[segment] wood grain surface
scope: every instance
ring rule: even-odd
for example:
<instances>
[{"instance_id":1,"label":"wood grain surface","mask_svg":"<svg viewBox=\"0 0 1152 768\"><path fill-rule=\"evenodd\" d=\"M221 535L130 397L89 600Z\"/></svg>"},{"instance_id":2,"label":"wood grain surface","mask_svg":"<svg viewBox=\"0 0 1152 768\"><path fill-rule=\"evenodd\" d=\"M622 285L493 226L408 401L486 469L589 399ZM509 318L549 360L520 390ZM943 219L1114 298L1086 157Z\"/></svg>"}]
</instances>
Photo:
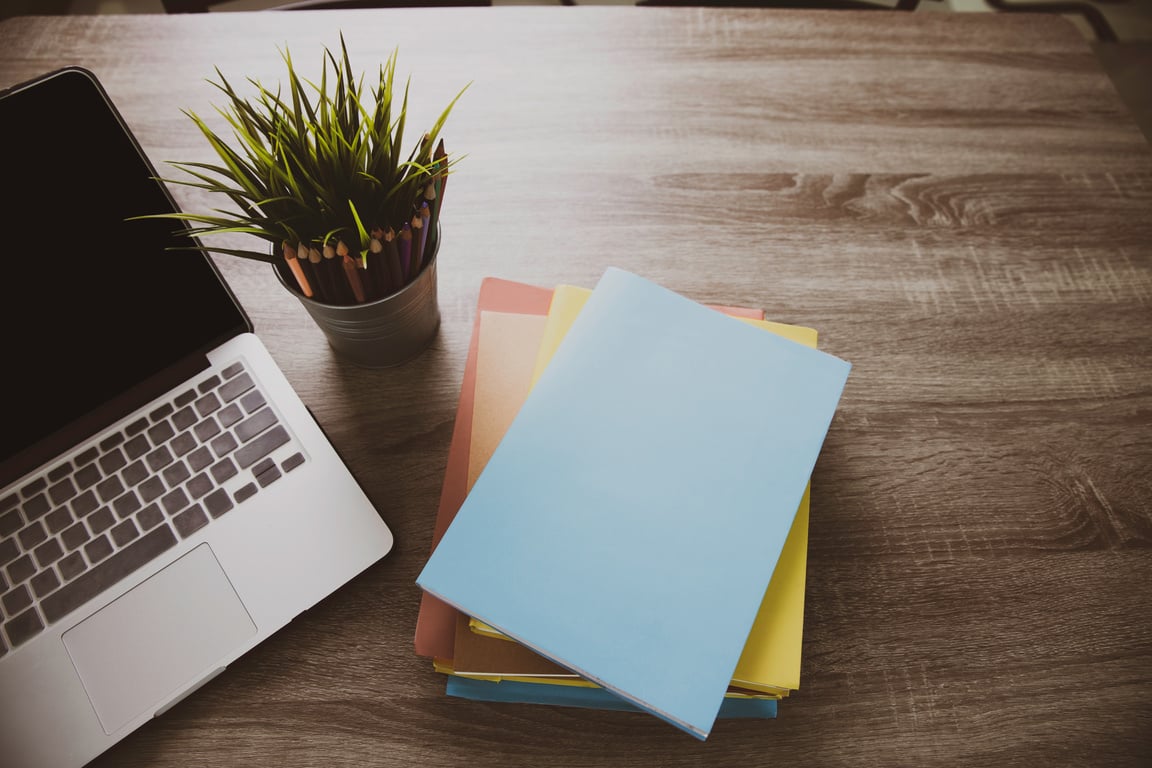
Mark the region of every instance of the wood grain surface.
<instances>
[{"instance_id":1,"label":"wood grain surface","mask_svg":"<svg viewBox=\"0 0 1152 768\"><path fill-rule=\"evenodd\" d=\"M1148 766L1152 754L1152 153L1080 33L1053 16L602 7L469 9L19 18L0 23L0 87L70 63L96 71L154 162L213 159L182 108L212 117L214 66L234 81L280 79L284 46L305 71L343 31L354 62L372 71L398 45L400 74L412 76L411 126L427 125L465 83L472 83L444 129L449 150L464 156L445 196L438 285L444 325L431 349L400 369L367 372L342 363L265 265L224 258L218 261L267 344L397 535L394 552L164 716L129 737L94 763L109 766L811 766ZM411 647L420 595L413 581L426 560L479 283L487 275L547 286L567 282L591 287L609 264L629 269L700 301L764 307L769 318L818 328L822 348L855 364L814 476L802 689L783 703L776 721L721 721L704 744L647 715L466 702L444 696L444 680ZM70 205L115 187L83 175L64 195ZM205 210L222 202L175 188L186 210Z\"/></svg>"}]
</instances>

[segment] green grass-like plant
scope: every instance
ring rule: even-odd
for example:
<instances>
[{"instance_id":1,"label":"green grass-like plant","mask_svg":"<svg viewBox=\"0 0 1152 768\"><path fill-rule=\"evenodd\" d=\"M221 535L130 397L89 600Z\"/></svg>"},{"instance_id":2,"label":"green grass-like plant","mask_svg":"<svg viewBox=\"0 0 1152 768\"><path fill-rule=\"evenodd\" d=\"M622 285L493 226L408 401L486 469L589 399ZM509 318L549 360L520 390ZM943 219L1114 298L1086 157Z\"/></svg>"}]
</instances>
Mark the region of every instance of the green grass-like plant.
<instances>
[{"instance_id":1,"label":"green grass-like plant","mask_svg":"<svg viewBox=\"0 0 1152 768\"><path fill-rule=\"evenodd\" d=\"M366 101L363 75L356 78L342 34L339 58L326 47L319 83L300 77L286 48L280 52L287 68L287 96L249 77L255 96L243 97L216 67L217 81L209 81L227 97L226 106L216 108L232 128L233 143L225 140L193 111L184 110L217 154L220 163L169 162L192 178L163 180L224 195L234 204L235 210L216 209L210 214L179 213L161 216L181 219L187 227L181 233L198 237L234 233L253 234L272 245L265 251L216 247L201 241L200 250L274 262L283 244L323 246L337 241L358 248L362 259L368 251L372 230L400 229L418 207L429 184L446 177L458 160L435 152L441 129L467 85L458 93L404 159L402 151L409 94L410 77L397 107L396 50L381 67Z\"/></svg>"}]
</instances>

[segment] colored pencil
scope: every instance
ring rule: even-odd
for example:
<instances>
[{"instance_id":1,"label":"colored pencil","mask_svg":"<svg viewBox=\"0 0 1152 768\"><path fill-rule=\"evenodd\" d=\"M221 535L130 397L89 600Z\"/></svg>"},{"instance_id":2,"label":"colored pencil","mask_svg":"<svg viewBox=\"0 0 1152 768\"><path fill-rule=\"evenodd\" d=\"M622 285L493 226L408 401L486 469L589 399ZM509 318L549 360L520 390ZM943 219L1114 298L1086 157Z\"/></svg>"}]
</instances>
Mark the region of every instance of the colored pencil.
<instances>
[{"instance_id":1,"label":"colored pencil","mask_svg":"<svg viewBox=\"0 0 1152 768\"><path fill-rule=\"evenodd\" d=\"M409 271L409 280L414 280L419 273L422 267L424 248L426 233L424 229L424 222L419 213L413 215L410 223L412 239L411 256Z\"/></svg>"},{"instance_id":2,"label":"colored pencil","mask_svg":"<svg viewBox=\"0 0 1152 768\"><path fill-rule=\"evenodd\" d=\"M334 278L339 276L340 282L344 281L342 270L335 258L335 249L331 243L325 242L319 247L322 258L318 266L318 270L327 295L328 303L342 304L342 294L339 287ZM340 275L336 274L334 267L340 269Z\"/></svg>"},{"instance_id":3,"label":"colored pencil","mask_svg":"<svg viewBox=\"0 0 1152 768\"><path fill-rule=\"evenodd\" d=\"M315 244L309 244L307 251L307 261L301 259L301 264L313 288L313 298L322 302L329 301L325 284L322 280L322 256Z\"/></svg>"},{"instance_id":4,"label":"colored pencil","mask_svg":"<svg viewBox=\"0 0 1152 768\"><path fill-rule=\"evenodd\" d=\"M282 249L284 257L300 291L304 296L309 297L313 296L313 290L300 264L298 257L296 248L286 241L282 245Z\"/></svg>"},{"instance_id":5,"label":"colored pencil","mask_svg":"<svg viewBox=\"0 0 1152 768\"><path fill-rule=\"evenodd\" d=\"M403 273L401 267L401 263L397 241L397 235L393 229L389 228L385 234L384 243L386 259L386 263L391 280L393 292L398 291L404 286Z\"/></svg>"},{"instance_id":6,"label":"colored pencil","mask_svg":"<svg viewBox=\"0 0 1152 768\"><path fill-rule=\"evenodd\" d=\"M363 303L366 299L365 289L356 262L352 257L346 244L341 239L335 246L336 258L340 260L345 277L355 303Z\"/></svg>"},{"instance_id":7,"label":"colored pencil","mask_svg":"<svg viewBox=\"0 0 1152 768\"><path fill-rule=\"evenodd\" d=\"M430 219L431 213L430 207L425 201L421 206L419 213L422 223L420 255L421 254L419 269L423 269L429 260L429 242L433 236Z\"/></svg>"},{"instance_id":8,"label":"colored pencil","mask_svg":"<svg viewBox=\"0 0 1152 768\"><path fill-rule=\"evenodd\" d=\"M383 240L384 232L376 227L372 232L368 250L365 256L366 271L370 274L376 298L390 295L394 289L391 284L390 276L385 261Z\"/></svg>"},{"instance_id":9,"label":"colored pencil","mask_svg":"<svg viewBox=\"0 0 1152 768\"><path fill-rule=\"evenodd\" d=\"M412 245L412 228L410 222L405 222L397 236L397 246L400 258L400 264L403 283L406 284L412 277L411 263Z\"/></svg>"}]
</instances>

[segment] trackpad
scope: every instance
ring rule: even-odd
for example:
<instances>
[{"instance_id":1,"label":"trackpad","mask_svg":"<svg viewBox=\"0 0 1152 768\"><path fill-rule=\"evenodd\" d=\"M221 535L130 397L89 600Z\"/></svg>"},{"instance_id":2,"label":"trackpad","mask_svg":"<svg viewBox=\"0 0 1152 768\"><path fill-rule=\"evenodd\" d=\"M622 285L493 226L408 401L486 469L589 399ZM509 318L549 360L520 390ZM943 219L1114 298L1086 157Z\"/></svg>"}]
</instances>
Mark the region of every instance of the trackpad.
<instances>
[{"instance_id":1,"label":"trackpad","mask_svg":"<svg viewBox=\"0 0 1152 768\"><path fill-rule=\"evenodd\" d=\"M171 697L216 671L222 661L258 631L207 543L201 545L63 634L63 641L106 733L113 734L143 713L153 713Z\"/></svg>"}]
</instances>

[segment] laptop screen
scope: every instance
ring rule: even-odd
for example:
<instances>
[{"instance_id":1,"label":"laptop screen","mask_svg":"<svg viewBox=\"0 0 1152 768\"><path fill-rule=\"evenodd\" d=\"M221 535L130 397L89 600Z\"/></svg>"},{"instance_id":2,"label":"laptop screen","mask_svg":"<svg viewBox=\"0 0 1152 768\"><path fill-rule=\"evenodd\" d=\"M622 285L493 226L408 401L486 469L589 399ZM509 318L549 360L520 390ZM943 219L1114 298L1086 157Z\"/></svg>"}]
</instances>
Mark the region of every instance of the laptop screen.
<instances>
[{"instance_id":1,"label":"laptop screen","mask_svg":"<svg viewBox=\"0 0 1152 768\"><path fill-rule=\"evenodd\" d=\"M192 243L175 235L182 223L168 220L128 221L129 217L172 210L171 200L153 176L157 176L97 84L81 70L70 69L0 95L0 179L5 179L7 199L0 209L5 245L0 324L6 361L4 429L0 430L0 485L12 479L15 470L28 471L30 462L46 460L44 438L60 446L61 432L81 418L91 434L120 417L111 407L126 405L122 396L131 391L148 398L160 394L158 376L190 354L201 353L248 326L246 318L208 258L197 252L169 252L171 245ZM30 457L25 449L40 444Z\"/></svg>"}]
</instances>

